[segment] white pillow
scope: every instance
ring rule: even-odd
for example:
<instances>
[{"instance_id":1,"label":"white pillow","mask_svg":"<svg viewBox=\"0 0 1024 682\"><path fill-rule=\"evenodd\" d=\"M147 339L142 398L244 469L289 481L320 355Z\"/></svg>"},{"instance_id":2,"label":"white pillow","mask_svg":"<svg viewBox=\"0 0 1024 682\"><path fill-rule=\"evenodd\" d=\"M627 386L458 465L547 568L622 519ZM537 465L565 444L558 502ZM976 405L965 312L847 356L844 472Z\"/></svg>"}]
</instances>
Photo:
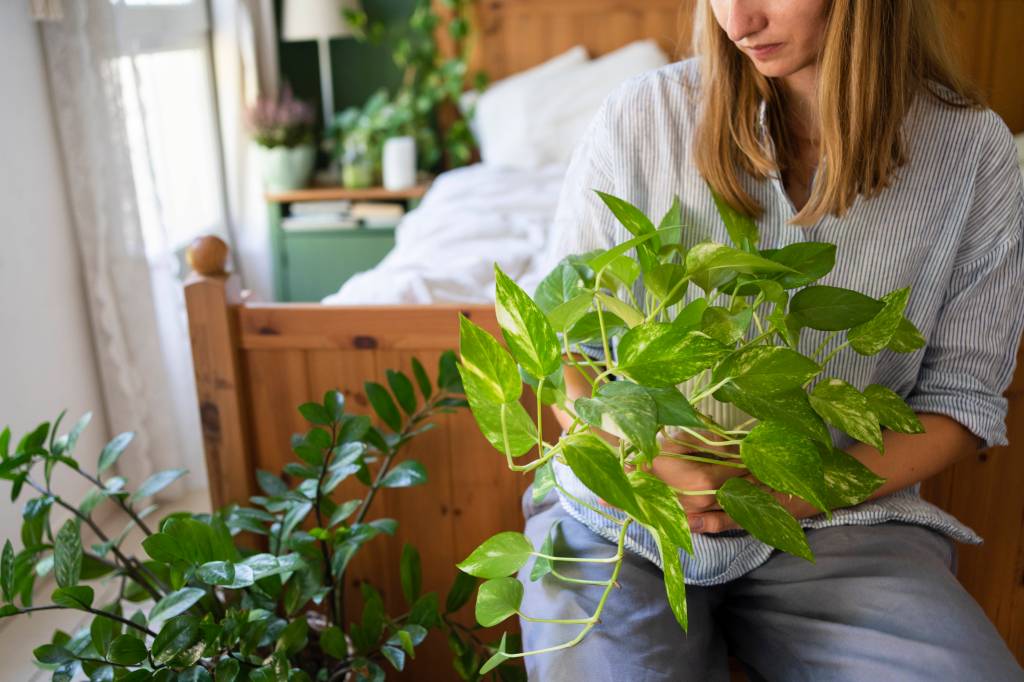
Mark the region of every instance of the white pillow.
<instances>
[{"instance_id":1,"label":"white pillow","mask_svg":"<svg viewBox=\"0 0 1024 682\"><path fill-rule=\"evenodd\" d=\"M577 68L557 84L548 80L530 92L528 110L532 119L529 128L530 147L533 152L532 167L536 168L549 163L568 163L572 153L586 129L604 101L613 90L629 78L664 66L670 61L654 40L645 40L632 43Z\"/></svg>"},{"instance_id":2,"label":"white pillow","mask_svg":"<svg viewBox=\"0 0 1024 682\"><path fill-rule=\"evenodd\" d=\"M500 111L496 101L493 109L483 107L491 91L485 92L478 103L478 120L483 161L487 164L525 170L536 169L551 163L567 164L583 133L607 96L621 83L631 77L664 66L669 60L654 40L645 40L632 43L594 60L551 70L542 77L529 80L526 87L501 92Z\"/></svg>"},{"instance_id":3,"label":"white pillow","mask_svg":"<svg viewBox=\"0 0 1024 682\"><path fill-rule=\"evenodd\" d=\"M527 129L527 94L551 80L559 81L561 75L572 71L577 67L587 63L588 55L584 46L575 46L567 51L539 65L494 83L476 99L476 112L470 124L480 146L482 159L486 163L501 166L509 159L515 159L521 148ZM460 103L465 111L475 94L466 93Z\"/></svg>"}]
</instances>

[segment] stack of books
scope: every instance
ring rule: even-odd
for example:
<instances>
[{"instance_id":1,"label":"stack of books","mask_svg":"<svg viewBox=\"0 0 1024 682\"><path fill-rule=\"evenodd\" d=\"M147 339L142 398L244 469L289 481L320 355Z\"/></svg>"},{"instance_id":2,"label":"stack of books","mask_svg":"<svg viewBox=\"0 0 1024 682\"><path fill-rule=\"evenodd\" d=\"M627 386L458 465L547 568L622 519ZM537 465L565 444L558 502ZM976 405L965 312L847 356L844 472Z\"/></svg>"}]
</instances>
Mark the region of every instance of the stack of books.
<instances>
[{"instance_id":1,"label":"stack of books","mask_svg":"<svg viewBox=\"0 0 1024 682\"><path fill-rule=\"evenodd\" d=\"M296 202L291 204L289 215L282 219L282 229L289 231L305 231L368 228L394 228L405 214L404 206L396 203L382 202L337 200L338 201L318 201Z\"/></svg>"}]
</instances>

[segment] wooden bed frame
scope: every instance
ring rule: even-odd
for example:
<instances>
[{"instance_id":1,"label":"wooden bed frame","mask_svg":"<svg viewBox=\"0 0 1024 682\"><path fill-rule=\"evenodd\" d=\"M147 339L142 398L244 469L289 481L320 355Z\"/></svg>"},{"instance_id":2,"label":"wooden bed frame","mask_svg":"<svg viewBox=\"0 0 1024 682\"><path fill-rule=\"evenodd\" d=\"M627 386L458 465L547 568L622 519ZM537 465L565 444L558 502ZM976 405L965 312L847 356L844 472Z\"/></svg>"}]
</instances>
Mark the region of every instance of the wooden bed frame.
<instances>
[{"instance_id":1,"label":"wooden bed frame","mask_svg":"<svg viewBox=\"0 0 1024 682\"><path fill-rule=\"evenodd\" d=\"M369 414L363 383L382 380L386 368L409 370L412 356L434 369L441 351L458 348L457 312L497 333L494 311L490 306L428 306L340 307L303 304L264 304L245 301L234 278L222 272L228 253L214 242L206 240L193 254L195 270L184 286L212 503L244 502L256 492L255 469L277 470L292 459L289 436L308 427L295 408L304 401L319 399L329 387L343 390L353 410ZM403 541L418 545L423 559L424 587L444 595L454 576L454 564L495 531L522 528L518 500L529 481L507 470L504 461L481 436L472 417L466 412L441 417L441 427L422 437L408 454L424 463L431 479L426 486L382 493L375 504L376 515L399 519L398 536L374 540L353 565L349 588L366 578L382 589L390 608L401 608L397 560ZM961 547L959 577L986 611L1019 659L1024 661L1024 401L1024 358L1018 357L1018 372L1009 391L1009 447L993 449L966 460L924 485L924 496L975 528L987 540L983 547ZM597 56L638 38L653 37L671 54L686 54L689 16L677 0L481 0L477 7L474 61L496 78L524 69L580 43ZM945 0L958 17L953 27L971 73L1015 131L1024 129L1024 90L1002 53L1012 56L1024 17L1024 3L998 3L994 0ZM406 679L448 680L451 660L443 640L425 644Z\"/></svg>"}]
</instances>

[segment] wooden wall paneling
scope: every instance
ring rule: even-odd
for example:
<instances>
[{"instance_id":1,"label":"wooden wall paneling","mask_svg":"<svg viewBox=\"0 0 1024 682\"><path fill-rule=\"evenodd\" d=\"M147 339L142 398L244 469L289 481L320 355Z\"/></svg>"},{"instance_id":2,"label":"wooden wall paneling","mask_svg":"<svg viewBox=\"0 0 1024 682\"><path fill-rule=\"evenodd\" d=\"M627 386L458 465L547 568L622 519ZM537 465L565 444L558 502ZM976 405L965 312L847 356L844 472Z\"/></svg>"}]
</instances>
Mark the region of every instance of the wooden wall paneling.
<instances>
[{"instance_id":1,"label":"wooden wall paneling","mask_svg":"<svg viewBox=\"0 0 1024 682\"><path fill-rule=\"evenodd\" d=\"M250 385L250 396L254 416L253 427L255 459L254 468L278 474L286 463L297 460L291 449L291 434L307 431L311 427L297 410L299 405L309 400L310 393L307 379L306 356L302 350L254 350L245 353L245 364Z\"/></svg>"},{"instance_id":2,"label":"wooden wall paneling","mask_svg":"<svg viewBox=\"0 0 1024 682\"><path fill-rule=\"evenodd\" d=\"M1024 62L1024 0L1000 0L995 7L994 18L992 25L992 54L991 58L989 102L991 107L1001 115L1014 133L1024 132L1024 74L1022 74L1022 62Z\"/></svg>"}]
</instances>

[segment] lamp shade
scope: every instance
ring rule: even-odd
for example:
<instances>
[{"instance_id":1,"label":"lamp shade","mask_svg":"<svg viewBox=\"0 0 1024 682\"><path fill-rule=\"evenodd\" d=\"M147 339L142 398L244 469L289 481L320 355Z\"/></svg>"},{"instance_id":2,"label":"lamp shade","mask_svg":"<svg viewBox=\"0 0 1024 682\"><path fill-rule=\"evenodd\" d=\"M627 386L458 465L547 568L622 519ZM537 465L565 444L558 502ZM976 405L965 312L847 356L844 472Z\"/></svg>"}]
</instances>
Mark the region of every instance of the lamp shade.
<instances>
[{"instance_id":1,"label":"lamp shade","mask_svg":"<svg viewBox=\"0 0 1024 682\"><path fill-rule=\"evenodd\" d=\"M287 42L301 41L350 36L355 32L343 16L344 9L355 10L360 9L359 0L284 0L282 39Z\"/></svg>"}]
</instances>

